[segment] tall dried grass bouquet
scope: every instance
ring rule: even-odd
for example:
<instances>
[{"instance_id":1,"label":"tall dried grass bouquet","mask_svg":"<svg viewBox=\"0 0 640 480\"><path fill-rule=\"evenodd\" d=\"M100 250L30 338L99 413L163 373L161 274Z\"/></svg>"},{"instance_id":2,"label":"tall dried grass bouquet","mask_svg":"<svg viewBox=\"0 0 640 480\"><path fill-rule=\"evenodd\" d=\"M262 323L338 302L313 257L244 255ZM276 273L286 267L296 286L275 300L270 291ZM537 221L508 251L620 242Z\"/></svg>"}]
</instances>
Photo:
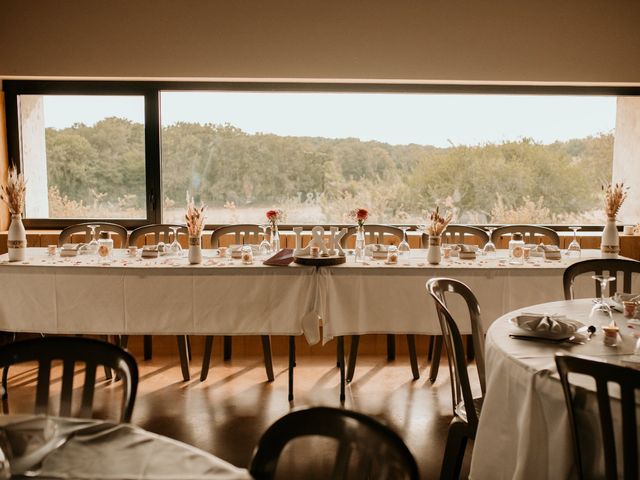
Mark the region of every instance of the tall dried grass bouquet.
<instances>
[{"instance_id":1,"label":"tall dried grass bouquet","mask_svg":"<svg viewBox=\"0 0 640 480\"><path fill-rule=\"evenodd\" d=\"M193 197L190 198L187 192L187 209L185 217L189 235L193 237L199 237L203 230L205 217L204 212L207 206L203 205L199 208L195 206Z\"/></svg>"},{"instance_id":2,"label":"tall dried grass bouquet","mask_svg":"<svg viewBox=\"0 0 640 480\"><path fill-rule=\"evenodd\" d=\"M15 166L9 169L8 181L6 186L0 186L0 198L8 207L11 214L21 215L24 210L24 205L26 189L26 183L22 173L18 173Z\"/></svg>"},{"instance_id":3,"label":"tall dried grass bouquet","mask_svg":"<svg viewBox=\"0 0 640 480\"><path fill-rule=\"evenodd\" d=\"M441 216L439 212L439 207L435 207L437 208L430 214L430 223L428 227L428 234L431 236L440 236L444 231L452 219L452 213L450 212L444 217Z\"/></svg>"},{"instance_id":4,"label":"tall dried grass bouquet","mask_svg":"<svg viewBox=\"0 0 640 480\"><path fill-rule=\"evenodd\" d=\"M612 218L617 216L618 212L627 196L629 187L625 187L624 182L619 183L603 185L602 188L605 194L604 199L604 211L608 218Z\"/></svg>"}]
</instances>

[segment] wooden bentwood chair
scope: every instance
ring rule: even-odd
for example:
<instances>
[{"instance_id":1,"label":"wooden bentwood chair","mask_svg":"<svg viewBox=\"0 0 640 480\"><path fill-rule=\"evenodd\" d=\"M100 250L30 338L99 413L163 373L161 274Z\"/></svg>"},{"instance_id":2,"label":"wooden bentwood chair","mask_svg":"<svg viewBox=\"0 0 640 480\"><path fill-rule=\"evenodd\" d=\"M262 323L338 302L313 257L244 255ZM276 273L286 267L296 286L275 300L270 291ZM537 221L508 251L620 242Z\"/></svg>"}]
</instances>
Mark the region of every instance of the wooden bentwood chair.
<instances>
[{"instance_id":1,"label":"wooden bentwood chair","mask_svg":"<svg viewBox=\"0 0 640 480\"><path fill-rule=\"evenodd\" d=\"M479 307L476 297L464 283L448 278L433 278L427 282L426 287L428 292L434 300L447 354L450 376L454 416L450 424L440 478L445 479L458 479L460 475L467 439L475 439L483 399L485 394L484 337ZM471 389L462 338L455 320L447 307L445 294L459 294L464 300L468 308L476 360L477 372L482 396L474 399Z\"/></svg>"},{"instance_id":2,"label":"wooden bentwood chair","mask_svg":"<svg viewBox=\"0 0 640 480\"><path fill-rule=\"evenodd\" d=\"M326 478L336 479L399 480L419 480L418 468L414 458L400 437L394 431L368 416L348 410L326 407L314 407L289 413L270 426L260 439L253 456L249 469L251 476L258 480L270 480L275 478L279 458L288 443L297 438L307 436L316 436L334 438L338 443L331 476Z\"/></svg>"},{"instance_id":3,"label":"wooden bentwood chair","mask_svg":"<svg viewBox=\"0 0 640 480\"><path fill-rule=\"evenodd\" d=\"M526 244L537 244L543 242L548 245L553 245L560 246L560 239L558 233L552 229L546 227L534 225L507 225L496 228L492 233L491 239L494 244L498 245L499 240L502 236L507 235L511 236L514 233L521 233Z\"/></svg>"},{"instance_id":4,"label":"wooden bentwood chair","mask_svg":"<svg viewBox=\"0 0 640 480\"><path fill-rule=\"evenodd\" d=\"M168 245L173 239L173 232L170 227L179 227L178 235L188 236L188 230L184 225L170 224L154 224L137 228L132 231L129 237L129 246L134 246L141 247L146 244L156 244L163 242ZM191 359L191 351L189 339L188 335L176 335L183 379L186 381L190 379L189 366L189 362ZM148 360L152 358L152 335L144 335L144 359ZM126 347L128 340L128 336L123 336L122 341L122 345Z\"/></svg>"},{"instance_id":5,"label":"wooden bentwood chair","mask_svg":"<svg viewBox=\"0 0 640 480\"><path fill-rule=\"evenodd\" d=\"M640 389L640 371L630 368L598 361L584 357L563 355L556 355L555 359L563 389L570 423L576 467L579 479L585 478L584 474L585 466L579 429L581 416L578 412L584 402L584 389L570 385L569 378L570 373L588 376L595 380L597 401L599 414L600 438L599 448L604 452L605 479L611 480L622 478L632 480L639 479L638 420L636 413L636 395ZM619 478L614 425L612 418L612 402L617 410L619 404L622 415L621 423L622 437L622 457L623 475ZM620 387L620 400L612 399L609 394L609 386L612 382Z\"/></svg>"},{"instance_id":6,"label":"wooden bentwood chair","mask_svg":"<svg viewBox=\"0 0 640 480\"><path fill-rule=\"evenodd\" d=\"M59 416L72 416L72 405L74 370L76 364L81 363L85 372L81 398L80 417L90 418L92 414L97 367L101 365L114 370L122 381L123 396L120 422L130 422L135 402L138 383L138 369L134 358L120 347L101 341L87 338L71 337L46 337L10 343L0 348L0 366L6 369L12 365L28 362L38 362L35 414L48 414L52 361L61 360L63 364ZM3 390L7 392L7 380L3 378ZM7 405L3 402L3 411L7 414Z\"/></svg>"},{"instance_id":7,"label":"wooden bentwood chair","mask_svg":"<svg viewBox=\"0 0 640 480\"><path fill-rule=\"evenodd\" d=\"M601 275L605 272L616 279L609 283L609 296L614 295L618 290L617 276L620 272L623 277L622 293L631 293L632 283L632 274L636 273L640 274L640 262L635 260L617 259L591 259L577 262L566 268L563 274L563 281L564 295L566 300L570 300L574 299L574 283L577 276L584 274L597 275ZM600 297L601 293L601 289L600 282L594 280L595 286L596 297Z\"/></svg>"},{"instance_id":8,"label":"wooden bentwood chair","mask_svg":"<svg viewBox=\"0 0 640 480\"><path fill-rule=\"evenodd\" d=\"M365 225L365 244L384 244L387 237L396 238L399 243L403 238L403 232L400 228L386 225L372 225ZM351 382L355 372L356 362L359 344L360 339L358 335L352 335L350 345L346 381ZM410 362L413 378L417 380L420 376L419 372L416 349L415 339L415 335L411 334L407 334L407 342ZM387 334L387 359L390 361L395 360L396 352L395 335ZM341 240L342 247L346 247L348 239L356 234L357 227L353 226L348 228L346 233Z\"/></svg>"},{"instance_id":9,"label":"wooden bentwood chair","mask_svg":"<svg viewBox=\"0 0 640 480\"><path fill-rule=\"evenodd\" d=\"M70 243L74 236L81 234L84 234L83 242L88 243L91 241L91 230L90 225L99 225L96 229L96 233L98 236L101 231L108 231L115 235L119 243L115 242L116 246L118 245L123 248L127 247L128 232L126 228L118 224L103 222L88 222L73 225L67 227L62 230L58 238L58 246L61 246L66 243Z\"/></svg>"},{"instance_id":10,"label":"wooden bentwood chair","mask_svg":"<svg viewBox=\"0 0 640 480\"><path fill-rule=\"evenodd\" d=\"M252 224L238 224L236 225L230 225L217 228L211 235L211 248L218 248L220 245L220 239L226 235L233 235L235 244L258 244L260 240L260 226ZM261 339L263 351L264 362L268 380L270 382L274 381L271 344L269 335L262 335ZM208 374L213 346L213 336L209 335L205 337L205 348L200 379L202 381L206 380ZM232 345L230 336L224 336L223 356L224 360L230 360L232 355ZM290 382L289 399L292 400L292 386Z\"/></svg>"}]
</instances>

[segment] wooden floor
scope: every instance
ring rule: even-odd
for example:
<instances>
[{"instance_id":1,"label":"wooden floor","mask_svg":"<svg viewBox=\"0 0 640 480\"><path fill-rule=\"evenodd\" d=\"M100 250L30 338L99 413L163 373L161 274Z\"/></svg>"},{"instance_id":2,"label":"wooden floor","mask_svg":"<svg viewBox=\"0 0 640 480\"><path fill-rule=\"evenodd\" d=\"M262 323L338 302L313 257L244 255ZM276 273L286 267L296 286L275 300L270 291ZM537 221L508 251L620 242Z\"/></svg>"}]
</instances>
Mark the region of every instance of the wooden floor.
<instances>
[{"instance_id":1,"label":"wooden floor","mask_svg":"<svg viewBox=\"0 0 640 480\"><path fill-rule=\"evenodd\" d=\"M232 361L222 362L220 348L215 349L208 380L199 382L203 337L192 337L194 355L191 365L191 382L182 381L178 358L169 346L155 348L153 360L143 362L140 339L132 339L130 347L139 362L140 382L132 423L150 431L171 437L210 452L238 466L247 466L254 447L264 430L273 422L294 408L319 405L339 407L339 372L335 364L335 346L329 344L320 352L299 355L295 372L295 400L287 402L287 363L286 350L274 351L275 382L268 384L261 357L234 352ZM401 435L416 458L423 479L438 478L451 411L450 388L445 358L437 381L433 385L427 380L426 338L418 338L421 378L413 382L406 354L400 352L396 360L390 362L381 354L360 355L354 380L347 388L344 407L368 414L390 425ZM35 388L35 367L11 368L9 385L11 413L32 413ZM103 381L96 395L96 417L116 419L119 414L119 386ZM462 476L467 477L471 450L468 446ZM76 383L82 381L81 375L77 375ZM55 382L60 382L58 370Z\"/></svg>"}]
</instances>

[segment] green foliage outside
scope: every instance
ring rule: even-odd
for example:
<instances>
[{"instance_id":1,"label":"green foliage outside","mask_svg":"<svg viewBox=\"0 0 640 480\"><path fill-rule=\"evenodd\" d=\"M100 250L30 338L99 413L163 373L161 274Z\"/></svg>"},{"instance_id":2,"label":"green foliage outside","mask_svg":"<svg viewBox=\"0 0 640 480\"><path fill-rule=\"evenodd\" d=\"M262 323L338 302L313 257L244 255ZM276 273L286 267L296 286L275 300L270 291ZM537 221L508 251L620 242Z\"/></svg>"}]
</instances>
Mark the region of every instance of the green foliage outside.
<instances>
[{"instance_id":1,"label":"green foliage outside","mask_svg":"<svg viewBox=\"0 0 640 480\"><path fill-rule=\"evenodd\" d=\"M444 148L416 145L399 146L369 141L304 137L285 137L269 134L248 134L230 125L179 123L162 129L163 185L166 211L182 212L187 191L209 206L208 223L228 223L232 221L262 222L263 210L273 206L286 209L289 223L345 222L348 211L356 207L369 208L372 222L389 223L415 223L437 204L454 211L457 223L503 223L521 221L540 223L600 223L600 184L611 178L613 135L608 134L545 145L526 139L513 142ZM92 126L77 124L68 129L46 129L51 216L141 216L144 208L144 126L112 116Z\"/></svg>"}]
</instances>

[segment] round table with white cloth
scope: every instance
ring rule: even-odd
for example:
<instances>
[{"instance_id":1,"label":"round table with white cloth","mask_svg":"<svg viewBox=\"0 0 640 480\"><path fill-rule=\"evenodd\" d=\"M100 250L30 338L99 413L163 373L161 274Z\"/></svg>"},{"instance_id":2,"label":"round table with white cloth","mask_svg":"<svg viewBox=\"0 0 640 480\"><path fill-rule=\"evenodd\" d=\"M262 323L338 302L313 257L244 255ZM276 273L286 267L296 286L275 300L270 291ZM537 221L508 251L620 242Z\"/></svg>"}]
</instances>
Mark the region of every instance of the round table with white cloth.
<instances>
[{"instance_id":1,"label":"round table with white cloth","mask_svg":"<svg viewBox=\"0 0 640 480\"><path fill-rule=\"evenodd\" d=\"M621 340L617 347L604 346L601 327L609 323L607 314L598 314L590 319L592 299L570 300L532 306L506 314L492 324L486 335L486 391L473 450L470 479L511 480L560 479L576 477L568 413L554 359L556 353L587 356L608 362L635 366L633 353L636 340L635 335L640 333L640 327L630 322L620 313L613 313L613 319L620 329ZM596 333L584 344L555 344L509 338L509 334L524 334L509 321L522 312L564 315L568 318L598 327ZM579 414L583 426L580 435L584 445L583 455L587 460L586 471L590 477L603 478L604 461L598 433L599 418L594 394L590 394ZM585 382L579 386L592 390L593 386Z\"/></svg>"}]
</instances>

